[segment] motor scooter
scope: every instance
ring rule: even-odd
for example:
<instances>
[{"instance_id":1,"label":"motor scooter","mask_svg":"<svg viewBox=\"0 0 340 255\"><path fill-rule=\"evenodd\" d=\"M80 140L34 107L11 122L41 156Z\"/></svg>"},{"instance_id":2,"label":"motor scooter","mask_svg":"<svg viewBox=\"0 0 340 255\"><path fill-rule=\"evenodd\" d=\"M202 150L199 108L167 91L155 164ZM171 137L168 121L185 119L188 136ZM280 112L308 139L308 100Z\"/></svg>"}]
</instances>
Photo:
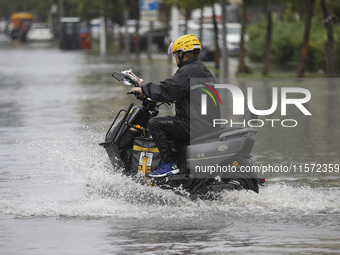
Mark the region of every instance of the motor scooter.
<instances>
[{"instance_id":1,"label":"motor scooter","mask_svg":"<svg viewBox=\"0 0 340 255\"><path fill-rule=\"evenodd\" d=\"M176 191L183 190L193 198L210 196L210 194L227 190L249 190L259 193L259 188L265 181L257 171L240 171L246 169L254 169L251 153L255 140L251 137L258 131L254 128L232 127L225 127L192 139L188 145L173 147L180 173L158 178L152 178L147 175L156 169L160 163L160 156L157 148L148 129L148 121L159 114L159 106L171 103L156 102L144 96L134 93L142 104L134 106L132 102L127 109L120 110L116 116L106 134L104 142L100 143L105 149L114 168L131 177L140 183L151 186L155 186ZM112 76L117 80L127 85L140 86L143 80L136 76L131 69L112 73Z\"/></svg>"}]
</instances>

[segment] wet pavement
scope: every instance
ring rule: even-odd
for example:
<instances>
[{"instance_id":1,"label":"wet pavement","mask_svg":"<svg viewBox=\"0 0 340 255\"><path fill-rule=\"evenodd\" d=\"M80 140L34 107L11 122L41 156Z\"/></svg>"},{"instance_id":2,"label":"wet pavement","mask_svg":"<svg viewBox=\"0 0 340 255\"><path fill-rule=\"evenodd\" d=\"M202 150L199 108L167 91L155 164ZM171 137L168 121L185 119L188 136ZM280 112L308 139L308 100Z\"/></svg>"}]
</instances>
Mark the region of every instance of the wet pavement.
<instances>
[{"instance_id":1,"label":"wet pavement","mask_svg":"<svg viewBox=\"0 0 340 255\"><path fill-rule=\"evenodd\" d=\"M146 81L158 81L169 77L174 69L163 57L155 58L151 66L143 57L139 65L121 55L100 56L92 51L62 51L53 43L34 43L22 44L8 40L4 35L0 35L0 219L0 254L160 254L167 250L175 254L274 254L300 253L305 254L339 254L340 193L338 175L334 173L321 178L317 175L288 175L266 174L267 186L260 188L260 195L244 191L227 193L216 201L195 201L158 188L138 185L129 178L113 172L105 151L97 144L103 141L105 133L116 113L137 100L126 94L129 88L113 80L111 71L131 68ZM338 131L331 131L339 124L338 120L330 124L324 119L309 122L308 135L304 129L279 134L265 131L257 134L254 158L258 164L301 162L326 159L339 162ZM332 112L335 107L325 108L320 105L313 111ZM321 102L330 101L321 94ZM161 114L172 113L166 109L162 109ZM310 141L310 134L318 134Z\"/></svg>"}]
</instances>

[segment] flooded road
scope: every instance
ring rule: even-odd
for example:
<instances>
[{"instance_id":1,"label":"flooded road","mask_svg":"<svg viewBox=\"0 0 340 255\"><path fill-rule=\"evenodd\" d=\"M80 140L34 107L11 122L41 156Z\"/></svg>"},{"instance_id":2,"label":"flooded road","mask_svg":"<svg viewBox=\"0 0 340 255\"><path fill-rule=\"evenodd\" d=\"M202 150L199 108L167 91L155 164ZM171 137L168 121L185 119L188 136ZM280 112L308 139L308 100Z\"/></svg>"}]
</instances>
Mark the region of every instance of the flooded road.
<instances>
[{"instance_id":1,"label":"flooded road","mask_svg":"<svg viewBox=\"0 0 340 255\"><path fill-rule=\"evenodd\" d=\"M138 185L127 177L113 173L106 152L97 144L103 141L106 131L117 111L136 100L125 94L129 88L113 81L111 71L131 68L146 81L157 81L169 77L172 73L171 67L163 57L155 59L151 66L144 59L140 65L125 60L124 56L110 56L102 57L90 52L74 51L60 51L57 46L43 43L27 44L12 43L4 35L0 35L0 248L0 254L102 254L224 254L228 253L245 254L340 254L340 200L339 173L329 173L324 175L296 174L265 174L268 184L260 189L260 194L243 191L225 193L218 201L194 201L165 190ZM278 133L259 132L253 154L257 164L287 164L293 162L319 162L340 163L338 119L327 117L328 110L314 105L330 122L311 121L307 129ZM334 116L339 116L339 107L332 106L331 111ZM337 92L334 105L339 106L339 97ZM320 99L329 102L327 97Z\"/></svg>"}]
</instances>

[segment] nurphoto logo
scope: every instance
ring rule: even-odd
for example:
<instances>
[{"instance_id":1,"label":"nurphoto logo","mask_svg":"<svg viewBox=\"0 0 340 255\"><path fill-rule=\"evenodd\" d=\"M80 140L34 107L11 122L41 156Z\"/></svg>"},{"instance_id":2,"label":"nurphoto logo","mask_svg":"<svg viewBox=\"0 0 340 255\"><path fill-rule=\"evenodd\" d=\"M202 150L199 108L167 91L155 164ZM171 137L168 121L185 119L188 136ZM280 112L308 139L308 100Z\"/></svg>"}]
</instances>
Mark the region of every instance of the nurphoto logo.
<instances>
[{"instance_id":1,"label":"nurphoto logo","mask_svg":"<svg viewBox=\"0 0 340 255\"><path fill-rule=\"evenodd\" d=\"M201 97L202 103L201 114L206 116L207 112L207 94L211 97L211 98L214 102L215 106L217 106L217 103L214 96L213 95L210 91L212 91L219 101L221 106L222 106L222 101L219 95L215 89L211 86L205 83L202 84L207 88L199 88L205 92L208 93L206 94L202 94Z\"/></svg>"},{"instance_id":2,"label":"nurphoto logo","mask_svg":"<svg viewBox=\"0 0 340 255\"><path fill-rule=\"evenodd\" d=\"M232 109L233 115L245 115L245 102L247 103L247 107L253 115L262 116L267 116L273 114L277 109L280 103L281 110L280 115L285 117L287 114L287 105L293 105L306 116L312 116L311 112L303 105L310 101L311 97L311 94L309 90L305 88L295 87L283 87L279 88L275 87L272 88L272 101L271 106L267 109L258 109L254 107L254 95L252 86L247 88L247 100L245 100L245 95L239 87L229 84L215 84L214 87L204 84L207 87L212 91L219 100L222 107L222 101L219 95L215 89L226 89L231 92L233 104L232 105ZM232 120L222 119L213 119L213 126L224 124L237 125L252 127L262 127L265 123L269 123L273 128L278 121L283 127L294 127L298 125L297 119L256 119L257 125L255 123L255 119L245 120L236 122ZM207 115L207 94L214 100L216 106L216 101L211 92L204 88L200 88L207 93L201 95L201 115ZM293 94L295 98L292 97Z\"/></svg>"}]
</instances>

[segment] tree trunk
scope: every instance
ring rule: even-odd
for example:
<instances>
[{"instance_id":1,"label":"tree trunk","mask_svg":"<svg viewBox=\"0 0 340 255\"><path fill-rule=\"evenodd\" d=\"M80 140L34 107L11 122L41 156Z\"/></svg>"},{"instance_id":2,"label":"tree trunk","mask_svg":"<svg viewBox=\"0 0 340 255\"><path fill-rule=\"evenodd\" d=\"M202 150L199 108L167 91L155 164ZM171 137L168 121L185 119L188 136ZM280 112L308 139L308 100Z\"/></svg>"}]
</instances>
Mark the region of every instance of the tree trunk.
<instances>
[{"instance_id":1,"label":"tree trunk","mask_svg":"<svg viewBox=\"0 0 340 255\"><path fill-rule=\"evenodd\" d=\"M184 30L184 34L187 34L188 32L188 22L190 18L191 12L189 10L185 10L185 16L184 14L185 18L185 23Z\"/></svg>"},{"instance_id":2,"label":"tree trunk","mask_svg":"<svg viewBox=\"0 0 340 255\"><path fill-rule=\"evenodd\" d=\"M229 57L227 45L227 29L228 13L226 10L226 0L221 0L222 14L222 40L221 55L222 57L220 75L221 82L225 83L224 82L224 78L228 77L229 75L229 68L228 57Z\"/></svg>"},{"instance_id":3,"label":"tree trunk","mask_svg":"<svg viewBox=\"0 0 340 255\"><path fill-rule=\"evenodd\" d=\"M306 19L304 35L303 40L303 45L301 53L300 64L299 62L298 70L296 78L303 78L305 70L308 57L309 44L309 40L311 28L311 24L313 13L314 4L315 0L307 0L308 9L307 10L307 15Z\"/></svg>"},{"instance_id":4,"label":"tree trunk","mask_svg":"<svg viewBox=\"0 0 340 255\"><path fill-rule=\"evenodd\" d=\"M214 0L211 1L212 5L213 22L214 26L214 32L215 50L215 55L214 53L215 61L215 65L216 69L219 69L220 55L220 53L218 41L218 29L217 24L215 11L214 6Z\"/></svg>"},{"instance_id":5,"label":"tree trunk","mask_svg":"<svg viewBox=\"0 0 340 255\"><path fill-rule=\"evenodd\" d=\"M284 1L281 5L281 6L278 13L278 18L276 18L280 21L283 21L283 16L287 8L287 3L285 2Z\"/></svg>"},{"instance_id":6,"label":"tree trunk","mask_svg":"<svg viewBox=\"0 0 340 255\"><path fill-rule=\"evenodd\" d=\"M334 42L333 27L331 17L329 13L327 4L327 0L321 0L320 2L322 10L324 17L324 22L327 32L326 53L326 69L327 77L330 78L334 78L335 76L334 55ZM329 85L329 89L331 90L335 90L335 83L331 81L330 81Z\"/></svg>"},{"instance_id":7,"label":"tree trunk","mask_svg":"<svg viewBox=\"0 0 340 255\"><path fill-rule=\"evenodd\" d=\"M239 60L238 67L238 72L240 73L244 73L246 72L245 57L245 42L244 37L246 29L246 19L247 11L246 6L247 2L248 1L244 0L242 6L242 19L241 24L242 22L241 34L240 45L240 49L238 59Z\"/></svg>"},{"instance_id":8,"label":"tree trunk","mask_svg":"<svg viewBox=\"0 0 340 255\"><path fill-rule=\"evenodd\" d=\"M129 59L130 47L130 39L128 31L128 27L127 22L129 18L129 12L126 10L125 9L123 16L124 14L124 24L125 30L123 36L124 44L124 55L125 55L127 59Z\"/></svg>"},{"instance_id":9,"label":"tree trunk","mask_svg":"<svg viewBox=\"0 0 340 255\"><path fill-rule=\"evenodd\" d=\"M172 22L171 17L172 14L171 13L172 7L170 10L169 8L167 12L166 13L166 18L167 16L166 23L166 34L168 39L167 44L167 46L168 48L172 40L170 33L171 27ZM168 62L171 63L172 63L172 58L173 58L172 54L168 54ZM167 50L169 49L167 48L166 48Z\"/></svg>"},{"instance_id":10,"label":"tree trunk","mask_svg":"<svg viewBox=\"0 0 340 255\"><path fill-rule=\"evenodd\" d=\"M147 55L149 63L152 63L152 52L153 36L153 21L149 21L149 24L150 30L148 34L147 41Z\"/></svg>"},{"instance_id":11,"label":"tree trunk","mask_svg":"<svg viewBox=\"0 0 340 255\"><path fill-rule=\"evenodd\" d=\"M134 41L134 45L136 57L136 61L139 65L140 61L140 42L139 33L140 23L140 19L138 18L136 22L135 36Z\"/></svg>"},{"instance_id":12,"label":"tree trunk","mask_svg":"<svg viewBox=\"0 0 340 255\"><path fill-rule=\"evenodd\" d=\"M269 0L267 4L267 20L266 39L264 57L263 64L264 62L262 74L265 76L268 75L269 70L270 58L269 60L271 47L272 31L272 14L271 1Z\"/></svg>"},{"instance_id":13,"label":"tree trunk","mask_svg":"<svg viewBox=\"0 0 340 255\"><path fill-rule=\"evenodd\" d=\"M202 5L201 10L201 12L199 24L200 25L199 30L199 40L202 44L203 38L203 20L204 16L203 18L204 5ZM202 60L202 54L200 54L199 57L200 60Z\"/></svg>"}]
</instances>

